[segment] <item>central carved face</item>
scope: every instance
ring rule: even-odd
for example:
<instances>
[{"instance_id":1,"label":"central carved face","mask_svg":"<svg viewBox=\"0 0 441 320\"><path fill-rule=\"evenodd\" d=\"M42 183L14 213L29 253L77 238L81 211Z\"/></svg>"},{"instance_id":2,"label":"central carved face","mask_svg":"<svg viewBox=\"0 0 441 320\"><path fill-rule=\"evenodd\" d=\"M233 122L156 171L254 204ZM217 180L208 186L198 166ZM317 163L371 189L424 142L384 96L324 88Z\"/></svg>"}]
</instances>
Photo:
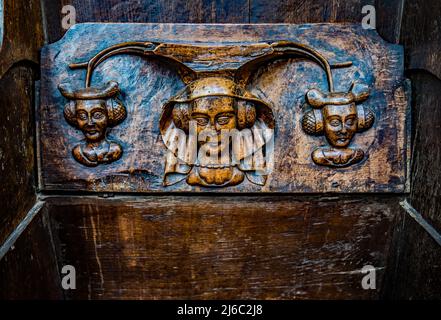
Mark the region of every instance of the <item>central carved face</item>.
<instances>
[{"instance_id":1,"label":"central carved face","mask_svg":"<svg viewBox=\"0 0 441 320\"><path fill-rule=\"evenodd\" d=\"M98 141L104 138L107 126L108 126L108 117L107 113L106 104L104 100L77 100L76 103L75 111L78 127L83 133L88 141Z\"/></svg>"},{"instance_id":2,"label":"central carved face","mask_svg":"<svg viewBox=\"0 0 441 320\"><path fill-rule=\"evenodd\" d=\"M348 146L357 130L357 112L355 104L351 104L347 105L327 105L323 108L324 124L324 128L326 137L332 146L333 145L335 147L344 148Z\"/></svg>"},{"instance_id":3,"label":"central carved face","mask_svg":"<svg viewBox=\"0 0 441 320\"><path fill-rule=\"evenodd\" d=\"M231 97L221 97L204 97L196 99L192 102L190 119L196 122L197 126L197 133L200 138L198 144L200 146L204 146L205 150L209 151L210 155L217 155L230 145L227 141L222 142L221 134L223 130L228 131L236 128L237 124L236 112L234 107L235 99Z\"/></svg>"}]
</instances>

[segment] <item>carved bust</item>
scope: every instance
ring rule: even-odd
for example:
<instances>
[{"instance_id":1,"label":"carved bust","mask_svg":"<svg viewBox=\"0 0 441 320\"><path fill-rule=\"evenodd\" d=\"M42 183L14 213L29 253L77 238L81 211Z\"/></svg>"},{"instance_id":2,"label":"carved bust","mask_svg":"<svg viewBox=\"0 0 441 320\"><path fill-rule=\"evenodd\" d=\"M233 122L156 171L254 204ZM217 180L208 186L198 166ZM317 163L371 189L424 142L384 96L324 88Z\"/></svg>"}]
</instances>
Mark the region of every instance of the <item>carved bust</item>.
<instances>
[{"instance_id":1,"label":"carved bust","mask_svg":"<svg viewBox=\"0 0 441 320\"><path fill-rule=\"evenodd\" d=\"M106 135L108 127L112 127L123 121L126 116L126 108L118 97L119 92L118 83L111 81L103 87L97 88L89 87L79 90L73 91L62 85L59 86L60 91L64 96L70 100L66 105L64 109L64 116L68 123L82 131L85 138L84 142L77 145L73 148L72 153L73 157L80 163L86 166L93 167L102 164L107 164L117 160L122 156L123 151L121 145L107 139Z\"/></svg>"},{"instance_id":2,"label":"carved bust","mask_svg":"<svg viewBox=\"0 0 441 320\"><path fill-rule=\"evenodd\" d=\"M268 136L264 137L266 130L274 128L274 118L270 107L250 94L240 90L233 80L221 77L207 77L192 82L180 93L165 105L161 121L161 129L165 143L171 152L167 157L165 168L164 185L170 185L176 183L186 178L187 184L211 187L233 186L242 183L245 177L254 184L265 185L266 175L257 172L264 163L262 149L268 140ZM173 144L178 138L179 130L184 133L186 144L191 140L192 124L194 135L197 139L196 159L190 162L188 152L191 146L184 151L175 150L179 144ZM242 143L232 147L235 137L242 139ZM257 162L256 156L263 161Z\"/></svg>"},{"instance_id":3,"label":"carved bust","mask_svg":"<svg viewBox=\"0 0 441 320\"><path fill-rule=\"evenodd\" d=\"M316 89L309 90L306 96L307 102L314 108L305 114L302 120L302 126L305 132L312 135L320 135L324 134L330 146L319 148L313 151L312 157L315 164L334 167L343 167L355 164L364 159L364 151L358 148L350 148L349 146L355 134L366 130L372 127L375 118L373 112L369 109L357 104L365 100L369 97L369 90L367 86L362 84L354 84L348 93L341 92L323 93Z\"/></svg>"}]
</instances>

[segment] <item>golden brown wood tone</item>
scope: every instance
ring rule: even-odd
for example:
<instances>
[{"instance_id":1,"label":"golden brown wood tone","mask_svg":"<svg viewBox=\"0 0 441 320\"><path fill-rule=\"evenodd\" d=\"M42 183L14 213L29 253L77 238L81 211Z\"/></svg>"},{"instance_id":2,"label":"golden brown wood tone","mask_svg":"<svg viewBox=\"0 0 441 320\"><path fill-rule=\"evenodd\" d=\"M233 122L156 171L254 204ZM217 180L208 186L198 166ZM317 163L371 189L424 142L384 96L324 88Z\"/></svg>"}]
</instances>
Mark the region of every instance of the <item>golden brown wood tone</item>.
<instances>
[{"instance_id":1,"label":"golden brown wood tone","mask_svg":"<svg viewBox=\"0 0 441 320\"><path fill-rule=\"evenodd\" d=\"M176 191L279 192L405 192L406 188L408 152L407 99L402 76L402 52L400 47L386 44L376 34L351 25L310 25L302 27L290 25L267 26L223 25L176 25L86 24L76 26L58 43L47 47L43 53L43 67L41 113L41 127L42 188L46 190L76 190L122 192ZM274 129L274 171L261 177L244 179L242 169L234 172L229 168L213 167L213 163L201 161L201 169L193 177L191 167L177 171L176 162L165 160L167 150L163 144L165 128L171 123L185 129L186 117L197 121L191 112L175 112L174 104L192 104L197 90L199 96L220 95L259 104L263 108L250 107L242 113L234 106L237 127L251 127L254 118ZM69 82L72 87L96 86L111 80L119 82L128 114L127 120L113 129L111 133L124 149L122 158L107 165L89 169L77 163L68 153L80 138L77 133L66 125L61 117L60 106L65 104L56 88L60 83ZM305 93L312 88L353 98L349 103L360 101L352 126L361 131L373 127L365 133L345 138L355 149L338 148L322 159L344 162L339 168L318 165L311 160L311 153L326 142L325 138L309 136L302 130L301 119L305 109ZM347 93L356 81L370 86L371 92ZM163 172L181 174L186 181L163 182ZM272 43L271 39L296 39L297 43L282 41ZM173 64L163 64L152 59L160 57ZM122 39L138 39L138 42L122 43ZM128 53L143 55L145 59L126 55ZM87 67L86 74L77 69ZM87 36L93 30L94 40ZM243 125L242 117L251 123ZM326 130L328 141L332 130ZM337 130L336 135L342 135L344 130ZM213 186L223 186L228 188L206 188ZM204 38L204 43L194 43ZM70 64L75 70L66 69ZM270 43L259 42L264 39Z\"/></svg>"}]
</instances>

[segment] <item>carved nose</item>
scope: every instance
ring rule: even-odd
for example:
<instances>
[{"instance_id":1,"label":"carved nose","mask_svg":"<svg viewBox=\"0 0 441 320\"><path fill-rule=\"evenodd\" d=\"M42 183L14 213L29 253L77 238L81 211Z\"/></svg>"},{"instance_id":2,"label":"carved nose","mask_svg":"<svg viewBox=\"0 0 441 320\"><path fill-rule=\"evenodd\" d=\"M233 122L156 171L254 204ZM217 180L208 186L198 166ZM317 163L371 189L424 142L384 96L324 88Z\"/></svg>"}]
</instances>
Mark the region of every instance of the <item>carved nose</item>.
<instances>
[{"instance_id":1,"label":"carved nose","mask_svg":"<svg viewBox=\"0 0 441 320\"><path fill-rule=\"evenodd\" d=\"M347 129L345 125L342 125L341 131L339 131L343 134L346 134L347 133Z\"/></svg>"}]
</instances>

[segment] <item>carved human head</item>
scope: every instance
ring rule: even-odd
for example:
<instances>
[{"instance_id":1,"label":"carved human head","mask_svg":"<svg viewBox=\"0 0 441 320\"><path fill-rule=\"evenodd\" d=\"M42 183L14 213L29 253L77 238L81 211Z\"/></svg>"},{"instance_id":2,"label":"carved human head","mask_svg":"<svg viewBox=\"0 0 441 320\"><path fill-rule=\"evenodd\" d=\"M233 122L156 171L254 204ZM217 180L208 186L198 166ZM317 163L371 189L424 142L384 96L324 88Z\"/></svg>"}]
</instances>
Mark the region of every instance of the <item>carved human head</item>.
<instances>
[{"instance_id":1,"label":"carved human head","mask_svg":"<svg viewBox=\"0 0 441 320\"><path fill-rule=\"evenodd\" d=\"M338 148L344 148L348 146L356 132L361 132L370 128L373 124L375 118L373 113L370 109L356 104L366 100L369 96L369 90L367 85L357 83L353 85L348 93L341 92L323 93L317 89L308 90L306 97L307 101L314 109L306 112L302 120L302 126L305 132L309 134L316 135L324 134L331 145Z\"/></svg>"},{"instance_id":2,"label":"carved human head","mask_svg":"<svg viewBox=\"0 0 441 320\"><path fill-rule=\"evenodd\" d=\"M198 138L202 136L202 141L199 139L199 146L209 142L212 146L212 150L222 151L220 145L222 132L228 131L236 129L241 130L252 127L258 119L264 121L269 128L274 128L274 118L271 108L263 102L244 90L241 90L237 84L230 78L215 76L201 78L196 80L187 85L185 89L165 105L163 114L161 118L161 130L168 126L166 121L172 121L176 127L187 133L189 132L190 121L194 121L197 129ZM223 144L224 149L227 144Z\"/></svg>"},{"instance_id":3,"label":"carved human head","mask_svg":"<svg viewBox=\"0 0 441 320\"><path fill-rule=\"evenodd\" d=\"M105 136L107 127L113 127L125 119L127 113L125 107L122 102L118 97L119 91L118 84L114 81L110 81L105 86L97 88L93 87L89 87L79 90L73 91L62 85L59 86L61 93L70 100L66 105L64 109L64 116L68 123L82 131L88 141L97 141L102 140Z\"/></svg>"}]
</instances>

